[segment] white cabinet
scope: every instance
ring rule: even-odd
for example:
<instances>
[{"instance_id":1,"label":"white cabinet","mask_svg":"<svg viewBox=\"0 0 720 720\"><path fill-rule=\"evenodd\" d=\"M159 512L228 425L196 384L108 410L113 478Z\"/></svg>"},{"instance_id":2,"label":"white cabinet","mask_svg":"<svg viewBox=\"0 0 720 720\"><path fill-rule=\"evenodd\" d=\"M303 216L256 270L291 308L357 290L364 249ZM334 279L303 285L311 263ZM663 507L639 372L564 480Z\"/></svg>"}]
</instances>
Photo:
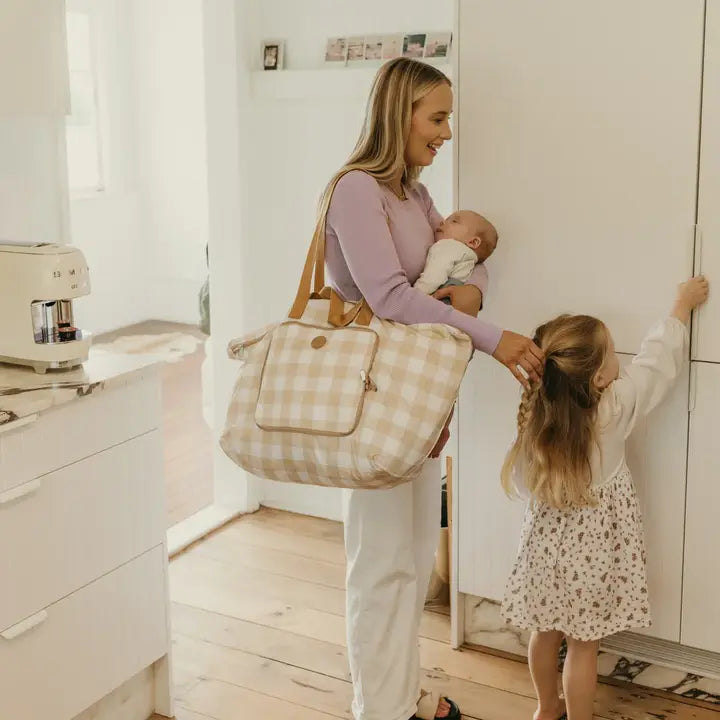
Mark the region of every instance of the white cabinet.
<instances>
[{"instance_id":1,"label":"white cabinet","mask_svg":"<svg viewBox=\"0 0 720 720\"><path fill-rule=\"evenodd\" d=\"M0 683L0 718L69 720L121 688L102 709L92 707L93 718L108 720L119 702L138 709L128 720L144 720L154 712L172 717L169 656L170 646L165 503L160 422L160 378L157 368L143 366L147 361L92 353L84 369L67 372L62 379L76 387L27 390L48 380L27 370L0 368L0 386L21 391L0 396L0 418L13 418L0 428ZM149 669L154 687L129 682Z\"/></svg>"},{"instance_id":2,"label":"white cabinet","mask_svg":"<svg viewBox=\"0 0 720 720\"><path fill-rule=\"evenodd\" d=\"M165 608L164 548L160 546L50 606L30 619L26 626L0 633L0 704L4 718L22 720L70 719L167 653L166 622L158 622L158 608Z\"/></svg>"},{"instance_id":3,"label":"white cabinet","mask_svg":"<svg viewBox=\"0 0 720 720\"><path fill-rule=\"evenodd\" d=\"M703 95L702 130L698 208L698 235L696 263L698 271L705 272L712 281L720 281L720 0L708 0L707 8L706 38ZM701 309L696 319L693 349L693 358L702 361L720 362L720 289L715 286L707 305Z\"/></svg>"},{"instance_id":4,"label":"white cabinet","mask_svg":"<svg viewBox=\"0 0 720 720\"><path fill-rule=\"evenodd\" d=\"M456 93L458 97L457 138L458 206L480 209L497 224L501 240L489 266L491 282L483 317L509 329L528 334L540 323L563 311L595 314L608 324L627 363L648 329L669 306L674 285L696 269L720 280L720 0L612 0L602 3L458 0ZM713 415L720 406L720 365L697 363L696 406L688 421L688 369L666 402L637 427L628 444L628 458L643 509L654 625L646 635L720 653L720 621L717 614L720 568L713 554L720 542L716 516L720 501ZM523 507L506 499L499 485L500 466L514 435L519 389L505 369L484 356L473 360L462 389L459 407L458 510L458 585L461 592L499 601L516 552ZM713 286L710 303L699 313L693 334L692 358L720 364L720 291ZM694 247L696 222L700 230Z\"/></svg>"},{"instance_id":5,"label":"white cabinet","mask_svg":"<svg viewBox=\"0 0 720 720\"><path fill-rule=\"evenodd\" d=\"M458 0L458 206L479 209L497 225L500 235L499 248L489 264L491 284L484 315L503 327L526 333L561 310L599 315L611 328L620 352L636 353L644 333L668 302L668 291L690 271L695 212L702 63L704 0L612 0L590 3L562 0L511 2L504 0Z\"/></svg>"},{"instance_id":6,"label":"white cabinet","mask_svg":"<svg viewBox=\"0 0 720 720\"><path fill-rule=\"evenodd\" d=\"M458 409L459 419L459 445L457 494L459 545L458 587L461 592L498 601L502 599L506 581L515 559L525 505L521 500L511 501L500 486L500 471L507 451L515 435L517 410L520 398L520 386L505 368L487 356L476 353L463 383Z\"/></svg>"},{"instance_id":7,"label":"white cabinet","mask_svg":"<svg viewBox=\"0 0 720 720\"><path fill-rule=\"evenodd\" d=\"M644 524L644 532L648 557L647 566L649 590L653 623L651 628L641 631L645 635L676 642L680 642L680 622L682 597L684 518L682 510L685 503L688 423L688 368L686 367L669 397L652 413L636 425L627 445L627 459L639 497ZM631 358L625 357L621 361L624 366Z\"/></svg>"},{"instance_id":8,"label":"white cabinet","mask_svg":"<svg viewBox=\"0 0 720 720\"><path fill-rule=\"evenodd\" d=\"M0 576L10 592L0 594L0 631L22 620L26 615L36 612L153 547L162 544L165 535L164 486L153 478L162 478L162 442L156 430L141 437L121 444L20 486L11 491L15 499L5 503L8 493L0 494L0 547L19 547L23 551L0 554Z\"/></svg>"},{"instance_id":9,"label":"white cabinet","mask_svg":"<svg viewBox=\"0 0 720 720\"><path fill-rule=\"evenodd\" d=\"M69 110L69 92L65 24L65 0L4 0L0 5L0 116L45 115L65 115Z\"/></svg>"},{"instance_id":10,"label":"white cabinet","mask_svg":"<svg viewBox=\"0 0 720 720\"><path fill-rule=\"evenodd\" d=\"M720 523L718 519L720 508L720 455L718 428L720 421L720 364L694 363L691 399L695 401L690 417L690 426L687 489L685 557L684 574L682 628L681 642L685 645L711 651L720 652L720 615L718 611L720 594Z\"/></svg>"}]
</instances>

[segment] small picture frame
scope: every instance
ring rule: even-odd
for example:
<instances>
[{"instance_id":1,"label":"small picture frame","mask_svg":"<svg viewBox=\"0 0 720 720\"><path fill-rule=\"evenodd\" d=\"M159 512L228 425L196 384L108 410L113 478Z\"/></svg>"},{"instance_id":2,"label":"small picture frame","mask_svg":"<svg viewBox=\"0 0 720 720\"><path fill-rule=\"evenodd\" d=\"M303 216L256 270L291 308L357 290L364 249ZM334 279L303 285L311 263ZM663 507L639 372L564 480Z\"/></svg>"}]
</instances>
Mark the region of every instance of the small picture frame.
<instances>
[{"instance_id":1,"label":"small picture frame","mask_svg":"<svg viewBox=\"0 0 720 720\"><path fill-rule=\"evenodd\" d=\"M348 38L347 51L347 63L355 63L364 60L365 54L365 36L354 36Z\"/></svg>"},{"instance_id":2,"label":"small picture frame","mask_svg":"<svg viewBox=\"0 0 720 720\"><path fill-rule=\"evenodd\" d=\"M341 37L335 37L327 39L325 61L326 63L343 64L347 61L347 55L348 45L347 38Z\"/></svg>"},{"instance_id":3,"label":"small picture frame","mask_svg":"<svg viewBox=\"0 0 720 720\"><path fill-rule=\"evenodd\" d=\"M433 33L428 33L426 39L424 55L425 59L446 59L450 56L452 40L452 32L435 32Z\"/></svg>"},{"instance_id":4,"label":"small picture frame","mask_svg":"<svg viewBox=\"0 0 720 720\"><path fill-rule=\"evenodd\" d=\"M403 47L402 56L406 58L421 59L424 57L424 53L427 35L426 33L415 33L413 34L405 34L403 41Z\"/></svg>"},{"instance_id":5,"label":"small picture frame","mask_svg":"<svg viewBox=\"0 0 720 720\"><path fill-rule=\"evenodd\" d=\"M281 70L284 66L284 41L280 40L267 40L263 42L262 52L263 70Z\"/></svg>"},{"instance_id":6,"label":"small picture frame","mask_svg":"<svg viewBox=\"0 0 720 720\"><path fill-rule=\"evenodd\" d=\"M379 35L374 35L365 37L365 44L364 59L367 61L381 61L383 57L383 37Z\"/></svg>"},{"instance_id":7,"label":"small picture frame","mask_svg":"<svg viewBox=\"0 0 720 720\"><path fill-rule=\"evenodd\" d=\"M393 35L384 35L382 41L382 60L391 60L403 56L403 46L404 36L400 34L395 34Z\"/></svg>"}]
</instances>

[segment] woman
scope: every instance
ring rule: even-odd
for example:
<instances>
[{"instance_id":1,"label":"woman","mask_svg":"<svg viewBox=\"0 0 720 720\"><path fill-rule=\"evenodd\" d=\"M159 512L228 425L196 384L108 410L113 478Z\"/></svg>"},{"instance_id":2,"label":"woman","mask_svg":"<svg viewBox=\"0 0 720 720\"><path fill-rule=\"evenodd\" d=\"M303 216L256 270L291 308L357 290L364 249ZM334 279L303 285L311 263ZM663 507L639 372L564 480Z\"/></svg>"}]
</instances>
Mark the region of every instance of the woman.
<instances>
[{"instance_id":1,"label":"woman","mask_svg":"<svg viewBox=\"0 0 720 720\"><path fill-rule=\"evenodd\" d=\"M421 272L436 229L442 220L425 187L417 182L422 167L430 165L443 143L451 138L449 120L454 100L450 82L438 69L420 62L402 58L387 63L378 72L368 105L365 125L352 156L338 174L343 174L333 193L328 187L321 208L327 208L326 260L333 288L349 302L364 297L376 316L404 323L445 323L468 333L476 349L491 355L508 367L521 382L526 382L519 368L536 380L542 368L542 353L529 339L476 319L487 280L485 268L478 265L465 286L447 287L431 297L412 287ZM417 634L440 531L441 471L437 459L448 436L445 431L418 479L389 490L347 491L345 517L345 539L348 562L347 583L348 653L354 689L353 713L356 720L405 720L416 717L460 718L459 709L446 698L428 709L417 707L421 693ZM450 296L452 307L437 299Z\"/></svg>"}]
</instances>

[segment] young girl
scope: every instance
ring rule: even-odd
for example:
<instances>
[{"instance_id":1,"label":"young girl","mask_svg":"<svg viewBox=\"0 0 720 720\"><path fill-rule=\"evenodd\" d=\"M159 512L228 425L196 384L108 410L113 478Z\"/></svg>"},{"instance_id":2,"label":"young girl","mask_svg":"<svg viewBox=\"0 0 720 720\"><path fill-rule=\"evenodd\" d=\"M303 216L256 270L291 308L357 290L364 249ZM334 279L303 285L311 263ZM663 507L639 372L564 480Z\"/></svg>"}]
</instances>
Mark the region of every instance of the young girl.
<instances>
[{"instance_id":1,"label":"young girl","mask_svg":"<svg viewBox=\"0 0 720 720\"><path fill-rule=\"evenodd\" d=\"M540 703L534 720L558 720L567 712L570 720L591 720L597 679L597 655L600 639L620 631L650 626L641 517L631 476L625 461L625 441L638 419L653 410L668 393L682 368L688 342L687 324L693 309L707 300L709 284L702 276L681 284L672 313L647 335L639 354L621 374L611 335L601 321L588 316L562 316L538 328L534 340L546 356L543 379L524 392L518 415L518 436L503 465L502 483L508 493L519 492L530 496L517 562L509 579L501 612L515 626L532 631L529 649L530 670ZM568 651L563 674L564 701L558 696L558 652L563 638L567 639Z\"/></svg>"}]
</instances>

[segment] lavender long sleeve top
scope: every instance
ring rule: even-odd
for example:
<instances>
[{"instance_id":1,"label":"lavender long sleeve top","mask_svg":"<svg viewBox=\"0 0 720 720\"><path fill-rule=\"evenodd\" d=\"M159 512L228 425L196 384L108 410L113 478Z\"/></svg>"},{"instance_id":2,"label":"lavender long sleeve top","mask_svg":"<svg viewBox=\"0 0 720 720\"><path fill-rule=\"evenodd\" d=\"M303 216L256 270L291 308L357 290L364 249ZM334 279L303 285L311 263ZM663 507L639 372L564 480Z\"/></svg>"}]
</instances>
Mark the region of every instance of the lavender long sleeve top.
<instances>
[{"instance_id":1,"label":"lavender long sleeve top","mask_svg":"<svg viewBox=\"0 0 720 720\"><path fill-rule=\"evenodd\" d=\"M428 250L435 239L435 230L443 219L435 207L426 188L420 182L406 191L407 199L402 201L388 188L379 184L373 177L363 171L352 171L341 178L335 189L328 212L326 239L326 261L331 283L335 290L348 301L355 301L363 296L377 317L407 324L430 323L444 323L466 332L472 339L475 348L490 355L494 352L502 334L502 329L456 310L412 286L422 272ZM485 294L489 278L484 265L478 264L466 283L475 285Z\"/></svg>"}]
</instances>

